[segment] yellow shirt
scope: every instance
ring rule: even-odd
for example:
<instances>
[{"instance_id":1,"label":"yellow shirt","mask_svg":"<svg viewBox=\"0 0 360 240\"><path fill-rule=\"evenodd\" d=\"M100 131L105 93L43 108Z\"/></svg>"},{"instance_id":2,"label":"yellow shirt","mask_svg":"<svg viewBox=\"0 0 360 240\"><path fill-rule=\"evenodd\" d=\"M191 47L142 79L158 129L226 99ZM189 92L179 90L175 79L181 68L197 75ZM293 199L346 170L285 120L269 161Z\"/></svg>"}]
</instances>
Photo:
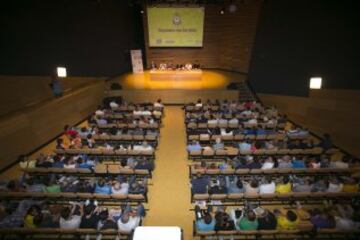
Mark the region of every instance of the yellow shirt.
<instances>
[{"instance_id":1,"label":"yellow shirt","mask_svg":"<svg viewBox=\"0 0 360 240\"><path fill-rule=\"evenodd\" d=\"M358 192L359 190L359 185L357 184L344 184L343 187L343 192Z\"/></svg>"},{"instance_id":2,"label":"yellow shirt","mask_svg":"<svg viewBox=\"0 0 360 240\"><path fill-rule=\"evenodd\" d=\"M24 226L27 228L36 228L36 227L33 221L34 217L31 215L26 215L24 221Z\"/></svg>"},{"instance_id":3,"label":"yellow shirt","mask_svg":"<svg viewBox=\"0 0 360 240\"><path fill-rule=\"evenodd\" d=\"M299 223L299 219L293 222L289 221L285 216L280 216L278 217L277 218L277 228L280 230L290 230L297 229Z\"/></svg>"},{"instance_id":4,"label":"yellow shirt","mask_svg":"<svg viewBox=\"0 0 360 240\"><path fill-rule=\"evenodd\" d=\"M291 192L291 183L286 183L288 184L277 184L276 187L275 192L278 193L287 193Z\"/></svg>"}]
</instances>

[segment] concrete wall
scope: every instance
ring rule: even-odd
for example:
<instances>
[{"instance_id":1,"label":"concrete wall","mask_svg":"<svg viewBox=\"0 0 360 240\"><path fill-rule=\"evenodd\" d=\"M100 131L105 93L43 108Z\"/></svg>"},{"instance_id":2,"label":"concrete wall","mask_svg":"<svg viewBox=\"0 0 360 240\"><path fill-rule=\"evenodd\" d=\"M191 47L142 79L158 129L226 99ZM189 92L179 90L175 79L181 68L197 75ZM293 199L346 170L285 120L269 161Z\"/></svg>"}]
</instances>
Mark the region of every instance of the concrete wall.
<instances>
[{"instance_id":1,"label":"concrete wall","mask_svg":"<svg viewBox=\"0 0 360 240\"><path fill-rule=\"evenodd\" d=\"M25 154L33 150L56 136L62 132L64 125L68 124L72 125L87 117L93 111L94 111L103 98L105 82L99 80L82 88L72 91L60 98L53 99L45 102L35 107L24 110L0 119L0 170L14 162L20 154Z\"/></svg>"},{"instance_id":2,"label":"concrete wall","mask_svg":"<svg viewBox=\"0 0 360 240\"><path fill-rule=\"evenodd\" d=\"M318 134L329 133L332 137L335 144L342 148L359 157L360 157L360 111L358 110L360 101L360 90L336 90L324 89L322 90L311 90L309 96L310 97L300 97L279 95L263 94L258 94L258 95L265 105L276 105L282 113L286 113L290 119L297 123L307 127Z\"/></svg>"}]
</instances>

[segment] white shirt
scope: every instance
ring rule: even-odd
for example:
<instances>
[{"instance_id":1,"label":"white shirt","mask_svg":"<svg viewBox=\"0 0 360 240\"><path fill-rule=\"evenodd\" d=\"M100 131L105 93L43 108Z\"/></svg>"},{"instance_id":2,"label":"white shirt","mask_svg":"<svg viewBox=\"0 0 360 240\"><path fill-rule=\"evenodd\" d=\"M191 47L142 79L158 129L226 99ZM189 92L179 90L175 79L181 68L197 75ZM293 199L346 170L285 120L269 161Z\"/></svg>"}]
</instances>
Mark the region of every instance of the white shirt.
<instances>
[{"instance_id":1,"label":"white shirt","mask_svg":"<svg viewBox=\"0 0 360 240\"><path fill-rule=\"evenodd\" d=\"M140 217L137 216L135 217L130 216L128 222L126 223L122 223L120 218L117 223L118 223L118 229L121 231L131 231L133 230L139 225L140 221Z\"/></svg>"},{"instance_id":2,"label":"white shirt","mask_svg":"<svg viewBox=\"0 0 360 240\"><path fill-rule=\"evenodd\" d=\"M270 194L268 193L275 193L275 189L276 187L274 182L269 183L271 184L261 184L259 190L260 194L266 193Z\"/></svg>"},{"instance_id":3,"label":"white shirt","mask_svg":"<svg viewBox=\"0 0 360 240\"><path fill-rule=\"evenodd\" d=\"M104 111L100 110L97 110L95 113L95 115L99 116L103 116L105 114Z\"/></svg>"},{"instance_id":4,"label":"white shirt","mask_svg":"<svg viewBox=\"0 0 360 240\"><path fill-rule=\"evenodd\" d=\"M264 163L261 169L272 169L274 166L274 162L264 162Z\"/></svg>"},{"instance_id":5,"label":"white shirt","mask_svg":"<svg viewBox=\"0 0 360 240\"><path fill-rule=\"evenodd\" d=\"M69 218L71 219L66 220L61 217L60 220L60 228L65 229L74 229L79 228L81 221L81 216L75 215L74 215Z\"/></svg>"},{"instance_id":6,"label":"white shirt","mask_svg":"<svg viewBox=\"0 0 360 240\"><path fill-rule=\"evenodd\" d=\"M109 104L112 109L114 108L118 108L119 106L116 102L112 101L113 102L109 102L111 103Z\"/></svg>"},{"instance_id":7,"label":"white shirt","mask_svg":"<svg viewBox=\"0 0 360 240\"><path fill-rule=\"evenodd\" d=\"M112 187L112 189L111 189L113 194L128 194L129 184L127 183L122 183L121 186L122 187L118 190L117 190Z\"/></svg>"},{"instance_id":8,"label":"white shirt","mask_svg":"<svg viewBox=\"0 0 360 240\"><path fill-rule=\"evenodd\" d=\"M328 192L336 193L341 192L342 192L343 186L343 184L339 183L341 184L337 184L329 183L329 185L327 191Z\"/></svg>"}]
</instances>

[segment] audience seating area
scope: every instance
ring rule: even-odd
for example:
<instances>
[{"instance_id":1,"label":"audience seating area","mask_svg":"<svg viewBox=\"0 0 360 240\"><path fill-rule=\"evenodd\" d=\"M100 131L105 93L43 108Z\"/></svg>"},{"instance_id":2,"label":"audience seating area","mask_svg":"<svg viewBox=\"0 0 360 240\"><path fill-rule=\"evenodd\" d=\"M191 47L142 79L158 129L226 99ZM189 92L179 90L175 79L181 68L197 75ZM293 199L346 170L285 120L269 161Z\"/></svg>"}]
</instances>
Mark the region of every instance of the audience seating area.
<instances>
[{"instance_id":1,"label":"audience seating area","mask_svg":"<svg viewBox=\"0 0 360 240\"><path fill-rule=\"evenodd\" d=\"M103 103L82 127L73 127L65 126L63 135L56 140L56 147L51 154L40 153L36 158L21 157L19 164L24 175L19 179L7 179L0 182L0 193L2 214L0 220L0 237L6 239L19 239L24 236L39 239L87 239L94 238L99 239L111 236L117 239L130 239L135 226L141 225L141 220L145 215L145 209L142 204L147 202L148 181L155 166L155 152L157 145L163 112L163 106L160 100L153 104L129 104L118 98L105 99Z\"/></svg>"},{"instance_id":2,"label":"audience seating area","mask_svg":"<svg viewBox=\"0 0 360 240\"><path fill-rule=\"evenodd\" d=\"M288 121L287 117L278 113L276 107L265 107L257 102L215 101L199 102L187 104L184 108L188 142L187 149L189 159L194 161L189 165L189 175L191 186L191 201L195 207L194 236L202 238L241 239L357 239L360 235L360 218L359 165L358 161L333 145L330 136L326 134L321 139L302 127Z\"/></svg>"}]
</instances>

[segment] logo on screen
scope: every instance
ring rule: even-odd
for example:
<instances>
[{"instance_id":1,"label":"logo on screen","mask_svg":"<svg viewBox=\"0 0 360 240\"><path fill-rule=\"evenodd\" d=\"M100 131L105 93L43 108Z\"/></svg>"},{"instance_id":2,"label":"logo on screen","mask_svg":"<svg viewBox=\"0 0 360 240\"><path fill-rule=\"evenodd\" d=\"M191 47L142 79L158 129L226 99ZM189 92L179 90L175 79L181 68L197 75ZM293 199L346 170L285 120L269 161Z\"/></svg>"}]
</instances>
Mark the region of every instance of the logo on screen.
<instances>
[{"instance_id":1,"label":"logo on screen","mask_svg":"<svg viewBox=\"0 0 360 240\"><path fill-rule=\"evenodd\" d=\"M181 17L177 14L179 13L175 13L173 17L173 24L176 25L180 25L181 23Z\"/></svg>"}]
</instances>

